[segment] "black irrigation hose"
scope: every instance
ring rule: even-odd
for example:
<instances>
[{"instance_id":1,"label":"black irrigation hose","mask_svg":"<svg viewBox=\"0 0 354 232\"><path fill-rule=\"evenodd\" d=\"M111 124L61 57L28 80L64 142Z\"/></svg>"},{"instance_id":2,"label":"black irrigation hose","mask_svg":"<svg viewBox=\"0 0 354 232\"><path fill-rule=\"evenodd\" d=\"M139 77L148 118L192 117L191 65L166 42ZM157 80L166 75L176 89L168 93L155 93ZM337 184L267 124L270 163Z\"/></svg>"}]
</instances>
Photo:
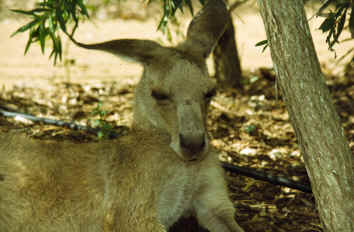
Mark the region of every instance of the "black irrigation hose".
<instances>
[{"instance_id":1,"label":"black irrigation hose","mask_svg":"<svg viewBox=\"0 0 354 232\"><path fill-rule=\"evenodd\" d=\"M38 117L31 115L23 113L13 112L5 110L0 108L0 115L2 115L6 117L14 117L19 116L33 122L41 123L49 125L54 125L56 126L68 128L74 130L83 130L88 132L92 134L97 134L98 130L100 129L90 127L83 125L78 124L74 122L68 122L60 120L46 118L42 117ZM109 138L114 138L118 137L118 134L113 131L109 134Z\"/></svg>"},{"instance_id":2,"label":"black irrigation hose","mask_svg":"<svg viewBox=\"0 0 354 232\"><path fill-rule=\"evenodd\" d=\"M277 185L285 186L290 188L295 189L308 193L312 193L311 186L302 184L302 183L292 181L287 178L281 176L277 176L253 169L249 168L242 167L224 162L222 162L222 167L226 170L230 172L253 178L259 180L265 181Z\"/></svg>"},{"instance_id":3,"label":"black irrigation hose","mask_svg":"<svg viewBox=\"0 0 354 232\"><path fill-rule=\"evenodd\" d=\"M13 112L8 111L1 109L0 110L0 114L6 117L15 117L19 116L33 122L42 123L50 125L54 125L62 127L64 127L76 130L89 130L89 128L85 126L77 124L73 122L68 122L52 119L40 117L36 117L28 114Z\"/></svg>"},{"instance_id":4,"label":"black irrigation hose","mask_svg":"<svg viewBox=\"0 0 354 232\"><path fill-rule=\"evenodd\" d=\"M266 172L255 170L256 169L247 168L224 162L222 162L222 167L226 170L230 172L260 180L272 183L272 184L284 186L302 191L308 193L313 193L310 186L295 182L286 178L281 176L277 176L265 173ZM74 122L67 122L59 120L51 119L40 117L36 117L32 115L27 114L8 111L0 108L0 115L7 117L14 117L19 116L31 121L36 122L52 125L69 128L75 130L84 130L90 133L97 134L98 130L95 128L90 127L78 124ZM118 137L118 134L114 132L109 136L112 138Z\"/></svg>"}]
</instances>

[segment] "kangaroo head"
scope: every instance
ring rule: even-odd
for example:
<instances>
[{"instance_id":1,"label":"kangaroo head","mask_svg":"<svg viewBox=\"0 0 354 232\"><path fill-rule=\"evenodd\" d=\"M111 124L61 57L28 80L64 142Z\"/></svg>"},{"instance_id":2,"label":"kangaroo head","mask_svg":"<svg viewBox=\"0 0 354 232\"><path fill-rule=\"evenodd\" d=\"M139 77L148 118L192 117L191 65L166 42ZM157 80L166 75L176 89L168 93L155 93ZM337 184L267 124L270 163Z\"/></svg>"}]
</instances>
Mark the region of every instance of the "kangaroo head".
<instances>
[{"instance_id":1,"label":"kangaroo head","mask_svg":"<svg viewBox=\"0 0 354 232\"><path fill-rule=\"evenodd\" d=\"M82 44L72 39L78 46L90 49L97 49L112 53L119 56L126 56L143 64L144 68L143 76L136 88L133 127L140 130L154 131L168 134L170 141L170 145L182 159L190 161L202 158L208 151L208 138L206 128L206 120L208 104L215 91L215 87L209 76L205 61L208 56L225 30L227 19L227 10L223 0L209 0L205 6L194 18L188 28L186 41L175 47L164 47L155 42L148 40L122 39L95 44Z\"/></svg>"}]
</instances>

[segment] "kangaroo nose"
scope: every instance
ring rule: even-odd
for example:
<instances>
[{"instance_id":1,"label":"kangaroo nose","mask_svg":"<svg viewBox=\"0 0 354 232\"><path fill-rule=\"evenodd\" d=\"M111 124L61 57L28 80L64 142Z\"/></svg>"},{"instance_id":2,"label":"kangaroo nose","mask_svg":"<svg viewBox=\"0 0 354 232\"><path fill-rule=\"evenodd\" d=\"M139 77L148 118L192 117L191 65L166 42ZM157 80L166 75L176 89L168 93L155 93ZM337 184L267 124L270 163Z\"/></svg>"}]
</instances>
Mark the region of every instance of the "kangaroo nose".
<instances>
[{"instance_id":1,"label":"kangaroo nose","mask_svg":"<svg viewBox=\"0 0 354 232\"><path fill-rule=\"evenodd\" d=\"M181 134L179 135L180 139L180 143L182 147L190 151L191 152L196 153L201 152L205 145L204 133L201 133L197 135L185 135Z\"/></svg>"}]
</instances>

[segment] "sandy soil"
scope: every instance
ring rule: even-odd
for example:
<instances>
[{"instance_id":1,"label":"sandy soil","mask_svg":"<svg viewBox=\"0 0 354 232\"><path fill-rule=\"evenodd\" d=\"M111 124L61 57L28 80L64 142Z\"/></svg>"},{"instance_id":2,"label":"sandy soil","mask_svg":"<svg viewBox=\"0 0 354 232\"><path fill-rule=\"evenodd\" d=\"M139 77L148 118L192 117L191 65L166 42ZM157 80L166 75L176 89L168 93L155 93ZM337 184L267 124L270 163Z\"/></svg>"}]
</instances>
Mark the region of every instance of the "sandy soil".
<instances>
[{"instance_id":1,"label":"sandy soil","mask_svg":"<svg viewBox=\"0 0 354 232\"><path fill-rule=\"evenodd\" d=\"M0 22L0 49L1 53L0 60L0 84L9 87L14 84L47 87L47 83L53 81L92 82L118 79L125 82L136 82L142 70L140 66L106 54L83 50L75 47L70 43L64 41L64 59L75 60L75 64L65 67L62 62L56 66L48 59L49 49L43 56L38 45L33 45L26 56L23 55L24 49L27 39L27 34L21 34L11 38L9 37L17 28L25 23L25 19L19 20L4 20ZM81 24L76 36L80 40L86 42L94 42L117 38L143 38L161 41L166 44L166 39L162 33L156 31L159 15L146 21L116 19L105 21L96 19L94 24L89 22ZM268 67L272 66L269 49L262 54L261 48L253 46L258 42L266 38L262 20L258 12L245 7L237 10L234 14L236 29L236 36L243 69L253 70L263 66ZM333 52L328 51L324 35L317 29L323 19L315 18L309 22L320 62L337 74L341 72L343 65L337 65ZM354 41L337 45L336 50L338 58L350 48L354 46ZM184 30L192 17L185 15L182 20ZM347 32L342 38L349 38ZM308 17L314 14L309 10Z\"/></svg>"}]
</instances>

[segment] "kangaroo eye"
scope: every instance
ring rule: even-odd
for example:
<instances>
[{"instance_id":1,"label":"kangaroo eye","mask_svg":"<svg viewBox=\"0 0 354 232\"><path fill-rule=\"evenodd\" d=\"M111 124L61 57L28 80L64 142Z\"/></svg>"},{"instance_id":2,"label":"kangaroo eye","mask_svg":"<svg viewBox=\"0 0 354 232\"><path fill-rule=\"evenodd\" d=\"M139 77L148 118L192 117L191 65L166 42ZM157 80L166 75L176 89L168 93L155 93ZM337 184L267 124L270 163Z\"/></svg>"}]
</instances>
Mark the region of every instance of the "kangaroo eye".
<instances>
[{"instance_id":1,"label":"kangaroo eye","mask_svg":"<svg viewBox=\"0 0 354 232\"><path fill-rule=\"evenodd\" d=\"M213 89L209 91L205 94L205 98L209 100L213 97L215 96L216 92L216 91L217 90Z\"/></svg>"},{"instance_id":2,"label":"kangaroo eye","mask_svg":"<svg viewBox=\"0 0 354 232\"><path fill-rule=\"evenodd\" d=\"M169 98L170 97L166 94L155 90L153 90L151 94L152 97L159 101L168 100Z\"/></svg>"}]
</instances>

